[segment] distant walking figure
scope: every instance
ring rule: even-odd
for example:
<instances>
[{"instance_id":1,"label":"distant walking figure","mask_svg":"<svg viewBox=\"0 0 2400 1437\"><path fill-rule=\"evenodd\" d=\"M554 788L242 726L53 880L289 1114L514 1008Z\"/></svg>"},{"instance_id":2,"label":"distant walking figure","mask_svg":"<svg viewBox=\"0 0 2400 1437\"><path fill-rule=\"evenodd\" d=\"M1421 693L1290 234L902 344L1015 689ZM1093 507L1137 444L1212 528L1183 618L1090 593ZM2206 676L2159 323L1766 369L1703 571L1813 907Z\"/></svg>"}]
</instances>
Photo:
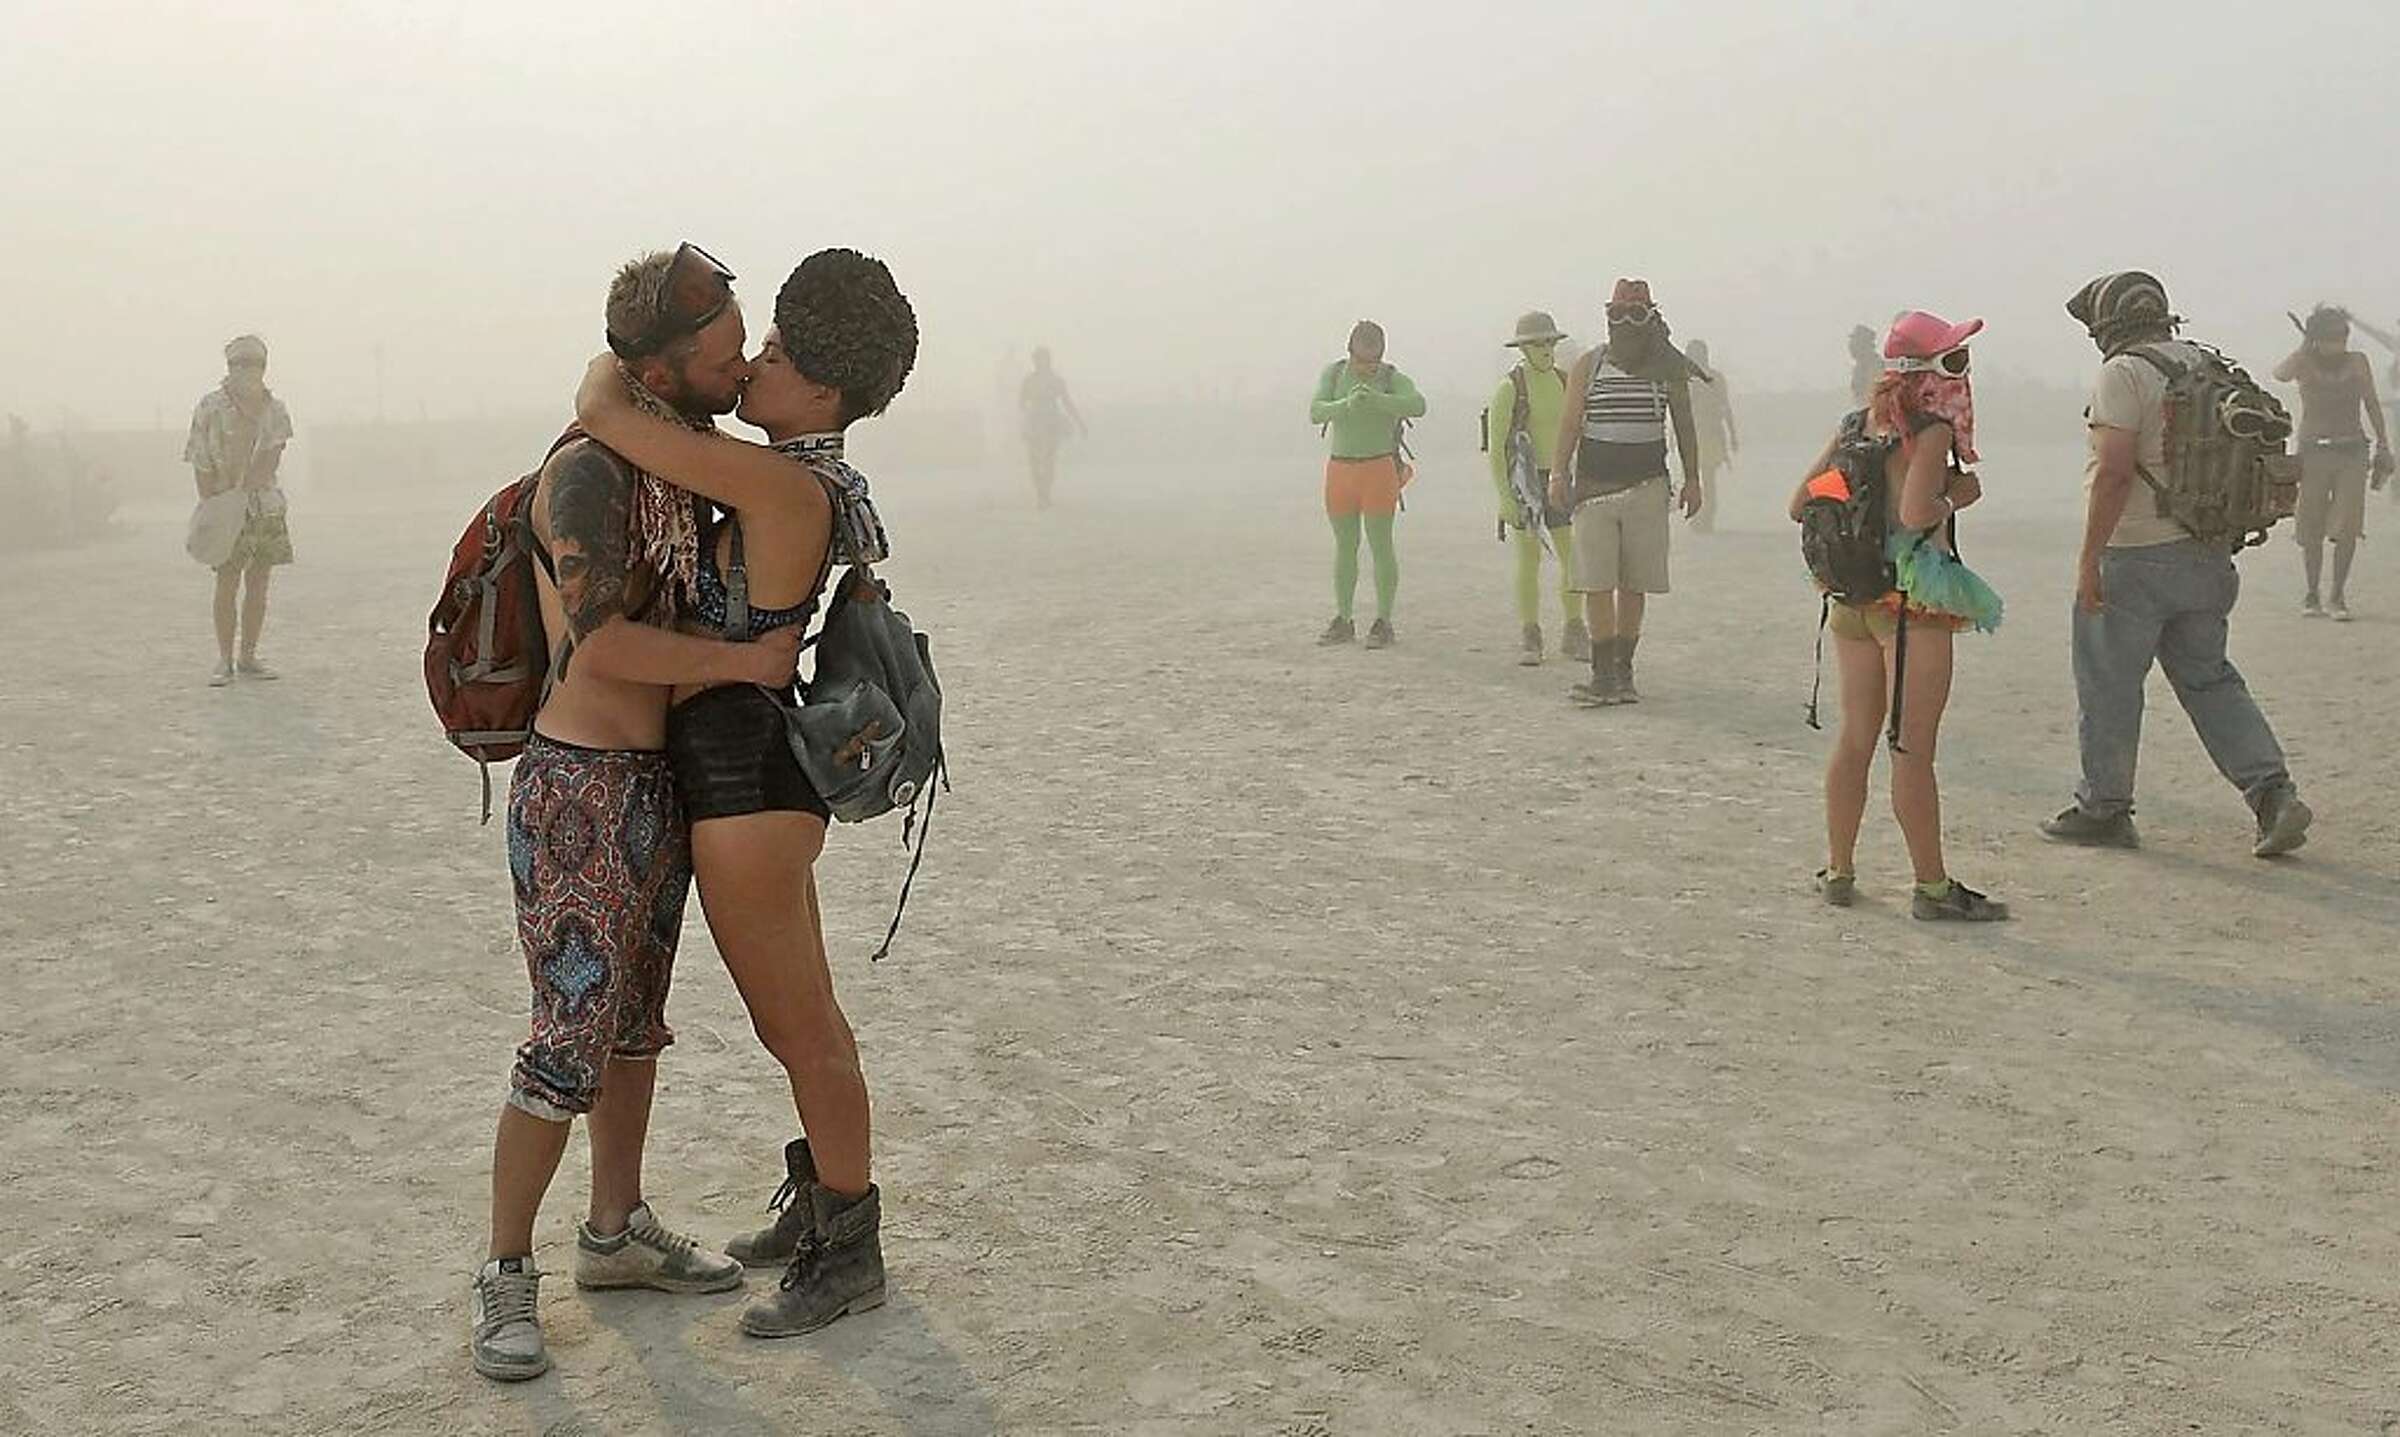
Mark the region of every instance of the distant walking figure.
<instances>
[{"instance_id":1,"label":"distant walking figure","mask_svg":"<svg viewBox=\"0 0 2400 1437\"><path fill-rule=\"evenodd\" d=\"M193 525L193 553L216 570L213 616L219 659L209 684L221 688L239 677L264 680L278 675L258 658L257 648L264 621L271 568L295 561L278 466L294 431L287 408L266 386L267 347L256 335L242 335L225 345L226 378L195 407L184 458L193 468L201 507ZM240 599L237 653L236 596Z\"/></svg>"},{"instance_id":2,"label":"distant walking figure","mask_svg":"<svg viewBox=\"0 0 2400 1437\"><path fill-rule=\"evenodd\" d=\"M1053 367L1051 352L1045 346L1032 351L1032 370L1021 383L1019 400L1022 435L1026 446L1038 507L1046 509L1051 505L1059 451L1070 430L1078 437L1088 437L1088 427L1069 394L1066 383Z\"/></svg>"}]
</instances>

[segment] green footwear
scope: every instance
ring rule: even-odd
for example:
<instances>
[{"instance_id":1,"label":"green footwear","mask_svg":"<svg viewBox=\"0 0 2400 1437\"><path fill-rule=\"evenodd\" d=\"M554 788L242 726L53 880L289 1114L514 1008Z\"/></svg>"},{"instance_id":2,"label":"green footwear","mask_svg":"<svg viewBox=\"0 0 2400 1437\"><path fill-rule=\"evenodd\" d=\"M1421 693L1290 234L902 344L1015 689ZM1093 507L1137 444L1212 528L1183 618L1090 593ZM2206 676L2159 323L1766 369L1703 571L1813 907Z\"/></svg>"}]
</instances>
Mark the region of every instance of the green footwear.
<instances>
[{"instance_id":1,"label":"green footwear","mask_svg":"<svg viewBox=\"0 0 2400 1437\"><path fill-rule=\"evenodd\" d=\"M1857 895L1855 875L1836 873L1829 869L1821 869L1814 876L1815 889L1829 906L1848 908L1855 904Z\"/></svg>"},{"instance_id":2,"label":"green footwear","mask_svg":"<svg viewBox=\"0 0 2400 1437\"><path fill-rule=\"evenodd\" d=\"M1953 879L1945 882L1939 895L1928 893L1926 885L1918 885L1912 897L1911 911L1914 918L1925 921L1994 922L2007 920L2010 915L2007 905L1993 900Z\"/></svg>"}]
</instances>

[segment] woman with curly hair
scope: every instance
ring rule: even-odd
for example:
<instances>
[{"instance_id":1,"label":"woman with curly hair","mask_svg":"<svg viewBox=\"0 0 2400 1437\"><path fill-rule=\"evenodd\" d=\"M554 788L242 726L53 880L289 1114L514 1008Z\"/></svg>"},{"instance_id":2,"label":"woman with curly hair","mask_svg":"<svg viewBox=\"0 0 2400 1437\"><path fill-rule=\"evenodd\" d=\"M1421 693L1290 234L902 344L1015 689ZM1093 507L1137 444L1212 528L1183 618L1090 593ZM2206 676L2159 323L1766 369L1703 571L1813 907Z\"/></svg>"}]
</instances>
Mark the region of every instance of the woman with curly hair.
<instances>
[{"instance_id":1,"label":"woman with curly hair","mask_svg":"<svg viewBox=\"0 0 2400 1437\"><path fill-rule=\"evenodd\" d=\"M813 868L824 844L829 810L802 773L786 737L786 713L798 703L795 683L776 689L744 684L678 689L667 719L667 750L689 821L694 871L706 920L763 1044L786 1070L805 1136L788 1144L775 1224L726 1248L746 1265L786 1268L778 1290L743 1312L743 1329L762 1338L798 1335L884 1301L878 1191L871 1180L869 1103L854 1037L832 988ZM681 601L689 625L741 640L809 622L836 563L875 564L888 549L863 476L843 460L843 434L854 421L882 413L904 384L917 356L916 316L882 262L849 250L827 250L806 258L784 284L736 415L766 433L764 445L680 425L641 406L612 355L594 361L577 396L578 419L593 438L648 472L692 493L700 553Z\"/></svg>"}]
</instances>

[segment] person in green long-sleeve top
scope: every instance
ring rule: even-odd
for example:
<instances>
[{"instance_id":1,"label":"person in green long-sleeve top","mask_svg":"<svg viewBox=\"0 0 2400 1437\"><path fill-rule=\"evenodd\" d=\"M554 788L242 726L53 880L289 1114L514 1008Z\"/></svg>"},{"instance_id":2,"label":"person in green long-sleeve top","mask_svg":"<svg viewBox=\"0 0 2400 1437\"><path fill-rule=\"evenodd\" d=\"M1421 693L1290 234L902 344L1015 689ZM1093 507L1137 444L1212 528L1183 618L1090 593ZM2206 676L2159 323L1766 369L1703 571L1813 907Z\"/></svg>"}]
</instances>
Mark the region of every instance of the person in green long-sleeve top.
<instances>
[{"instance_id":1,"label":"person in green long-sleeve top","mask_svg":"<svg viewBox=\"0 0 2400 1437\"><path fill-rule=\"evenodd\" d=\"M1391 621L1400 578L1393 532L1401 491L1414 473L1400 452L1404 423L1426 413L1426 403L1411 380L1384 360L1386 338L1380 325L1362 319L1351 332L1347 358L1328 365L1320 375L1310 408L1311 421L1325 427L1331 441L1325 481L1325 508L1335 536L1335 616L1319 640L1320 645L1347 644L1355 638L1354 608L1359 569L1358 549L1362 533L1373 555L1376 611L1365 646L1377 650L1397 642Z\"/></svg>"},{"instance_id":2,"label":"person in green long-sleeve top","mask_svg":"<svg viewBox=\"0 0 2400 1437\"><path fill-rule=\"evenodd\" d=\"M1522 639L1521 665L1541 664L1545 647L1539 621L1541 555L1546 546L1558 561L1563 632L1562 653L1575 660L1588 660L1589 642L1573 586L1571 514L1548 505L1546 495L1561 419L1566 409L1566 382L1556 365L1558 345L1565 337L1548 313L1536 311L1521 316L1508 347L1518 349L1522 361L1502 380L1484 414L1484 442L1498 499L1502 537L1512 542L1515 561L1514 596ZM1532 455L1531 506L1511 473L1515 437L1524 434Z\"/></svg>"}]
</instances>

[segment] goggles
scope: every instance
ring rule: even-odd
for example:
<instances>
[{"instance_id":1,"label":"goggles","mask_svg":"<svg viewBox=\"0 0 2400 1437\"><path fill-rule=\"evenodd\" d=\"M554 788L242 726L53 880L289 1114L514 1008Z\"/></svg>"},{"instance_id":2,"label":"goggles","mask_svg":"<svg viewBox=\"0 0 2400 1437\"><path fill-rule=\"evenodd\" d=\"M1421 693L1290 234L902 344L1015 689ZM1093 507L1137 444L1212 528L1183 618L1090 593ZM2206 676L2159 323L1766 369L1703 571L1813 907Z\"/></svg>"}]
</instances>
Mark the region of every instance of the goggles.
<instances>
[{"instance_id":1,"label":"goggles","mask_svg":"<svg viewBox=\"0 0 2400 1437\"><path fill-rule=\"evenodd\" d=\"M1898 373L1938 373L1955 378L1964 378L1970 373L1971 363L1968 347L1962 345L1936 356L1928 357L1901 357L1887 361L1886 369Z\"/></svg>"},{"instance_id":2,"label":"goggles","mask_svg":"<svg viewBox=\"0 0 2400 1437\"><path fill-rule=\"evenodd\" d=\"M680 244L669 264L655 316L640 335L629 337L607 334L608 347L621 358L630 360L653 354L674 341L699 332L720 317L731 304L733 272L701 248L688 242Z\"/></svg>"},{"instance_id":3,"label":"goggles","mask_svg":"<svg viewBox=\"0 0 2400 1437\"><path fill-rule=\"evenodd\" d=\"M1640 327L1653 323L1658 317L1657 307L1648 304L1632 303L1620 305L1613 304L1606 307L1606 318L1611 323L1624 324Z\"/></svg>"}]
</instances>

